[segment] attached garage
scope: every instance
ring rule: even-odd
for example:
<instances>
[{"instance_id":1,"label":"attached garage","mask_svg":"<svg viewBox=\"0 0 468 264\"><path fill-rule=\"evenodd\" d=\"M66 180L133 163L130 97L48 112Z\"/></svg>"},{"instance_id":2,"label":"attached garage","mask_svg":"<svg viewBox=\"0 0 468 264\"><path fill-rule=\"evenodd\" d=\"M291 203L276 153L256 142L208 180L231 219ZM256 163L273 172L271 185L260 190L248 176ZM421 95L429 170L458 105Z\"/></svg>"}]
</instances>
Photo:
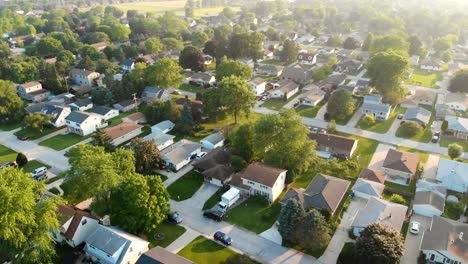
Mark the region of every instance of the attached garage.
<instances>
[{"instance_id":1,"label":"attached garage","mask_svg":"<svg viewBox=\"0 0 468 264\"><path fill-rule=\"evenodd\" d=\"M416 193L413 204L413 209L414 213L425 216L430 217L435 216L433 215L439 216L443 213L445 205L445 198L436 192L430 191L420 191Z\"/></svg>"}]
</instances>

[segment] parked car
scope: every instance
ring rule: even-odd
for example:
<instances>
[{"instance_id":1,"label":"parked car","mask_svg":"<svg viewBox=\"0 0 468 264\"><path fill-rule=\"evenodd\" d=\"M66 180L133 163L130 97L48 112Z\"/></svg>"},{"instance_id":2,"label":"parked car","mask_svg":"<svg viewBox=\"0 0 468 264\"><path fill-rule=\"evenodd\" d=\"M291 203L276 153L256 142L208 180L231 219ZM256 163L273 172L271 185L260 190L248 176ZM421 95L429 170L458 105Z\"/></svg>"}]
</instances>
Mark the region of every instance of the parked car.
<instances>
[{"instance_id":1,"label":"parked car","mask_svg":"<svg viewBox=\"0 0 468 264\"><path fill-rule=\"evenodd\" d=\"M398 114L397 119L401 120L402 118L403 120L404 115L402 114Z\"/></svg>"},{"instance_id":2,"label":"parked car","mask_svg":"<svg viewBox=\"0 0 468 264\"><path fill-rule=\"evenodd\" d=\"M440 131L436 131L434 134L434 136L436 136L440 137Z\"/></svg>"},{"instance_id":3,"label":"parked car","mask_svg":"<svg viewBox=\"0 0 468 264\"><path fill-rule=\"evenodd\" d=\"M39 167L32 171L31 176L36 180L40 180L47 179L47 168L45 167Z\"/></svg>"},{"instance_id":4,"label":"parked car","mask_svg":"<svg viewBox=\"0 0 468 264\"><path fill-rule=\"evenodd\" d=\"M224 213L220 211L216 210L214 210L210 209L203 212L203 216L214 220L220 222L218 221L222 221L224 217Z\"/></svg>"},{"instance_id":5,"label":"parked car","mask_svg":"<svg viewBox=\"0 0 468 264\"><path fill-rule=\"evenodd\" d=\"M19 135L18 134L17 139L24 141L28 140L29 138L29 137L22 135L24 136Z\"/></svg>"},{"instance_id":6,"label":"parked car","mask_svg":"<svg viewBox=\"0 0 468 264\"><path fill-rule=\"evenodd\" d=\"M419 234L420 224L419 222L413 221L410 224L410 233L418 235L416 234Z\"/></svg>"},{"instance_id":7,"label":"parked car","mask_svg":"<svg viewBox=\"0 0 468 264\"><path fill-rule=\"evenodd\" d=\"M17 166L16 162L12 161L14 162L6 162L0 163L0 169L8 167L17 167Z\"/></svg>"},{"instance_id":8,"label":"parked car","mask_svg":"<svg viewBox=\"0 0 468 264\"><path fill-rule=\"evenodd\" d=\"M435 135L433 136L431 141L433 142L431 143L437 143L439 140L439 136Z\"/></svg>"},{"instance_id":9,"label":"parked car","mask_svg":"<svg viewBox=\"0 0 468 264\"><path fill-rule=\"evenodd\" d=\"M178 90L176 89L172 91L172 94L177 95L181 95L182 93Z\"/></svg>"},{"instance_id":10,"label":"parked car","mask_svg":"<svg viewBox=\"0 0 468 264\"><path fill-rule=\"evenodd\" d=\"M181 215L176 211L175 211L168 213L167 218L168 221L172 223L177 224L181 223L183 219Z\"/></svg>"},{"instance_id":11,"label":"parked car","mask_svg":"<svg viewBox=\"0 0 468 264\"><path fill-rule=\"evenodd\" d=\"M208 153L204 152L201 152L196 155L196 159L200 159L206 155Z\"/></svg>"},{"instance_id":12,"label":"parked car","mask_svg":"<svg viewBox=\"0 0 468 264\"><path fill-rule=\"evenodd\" d=\"M217 231L214 235L214 239L221 242L226 245L231 245L233 240L228 236L224 233L220 231Z\"/></svg>"}]
</instances>

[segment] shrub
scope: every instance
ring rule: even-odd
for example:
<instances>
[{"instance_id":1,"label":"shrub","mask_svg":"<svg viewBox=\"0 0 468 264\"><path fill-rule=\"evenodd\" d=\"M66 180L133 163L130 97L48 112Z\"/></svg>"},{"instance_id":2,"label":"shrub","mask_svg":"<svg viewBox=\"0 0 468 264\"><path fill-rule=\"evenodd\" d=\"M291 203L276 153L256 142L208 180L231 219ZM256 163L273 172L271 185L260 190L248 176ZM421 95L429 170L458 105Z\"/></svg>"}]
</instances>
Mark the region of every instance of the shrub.
<instances>
[{"instance_id":1,"label":"shrub","mask_svg":"<svg viewBox=\"0 0 468 264\"><path fill-rule=\"evenodd\" d=\"M400 127L401 135L404 137L411 137L415 136L423 131L423 127L417 123L413 121L405 121Z\"/></svg>"},{"instance_id":2,"label":"shrub","mask_svg":"<svg viewBox=\"0 0 468 264\"><path fill-rule=\"evenodd\" d=\"M392 194L389 199L389 201L395 203L403 205L406 205L407 203L405 199L400 195L396 194Z\"/></svg>"},{"instance_id":3,"label":"shrub","mask_svg":"<svg viewBox=\"0 0 468 264\"><path fill-rule=\"evenodd\" d=\"M373 115L367 114L363 117L362 122L365 126L370 126L374 124L375 124L375 117Z\"/></svg>"},{"instance_id":4,"label":"shrub","mask_svg":"<svg viewBox=\"0 0 468 264\"><path fill-rule=\"evenodd\" d=\"M21 167L27 164L28 162L28 160L26 156L22 153L18 153L16 159L16 161L17 165Z\"/></svg>"},{"instance_id":5,"label":"shrub","mask_svg":"<svg viewBox=\"0 0 468 264\"><path fill-rule=\"evenodd\" d=\"M236 155L232 155L230 160L231 162L232 167L234 168L236 172L239 171L240 171L246 167L247 165L247 164L244 159L240 156Z\"/></svg>"}]
</instances>

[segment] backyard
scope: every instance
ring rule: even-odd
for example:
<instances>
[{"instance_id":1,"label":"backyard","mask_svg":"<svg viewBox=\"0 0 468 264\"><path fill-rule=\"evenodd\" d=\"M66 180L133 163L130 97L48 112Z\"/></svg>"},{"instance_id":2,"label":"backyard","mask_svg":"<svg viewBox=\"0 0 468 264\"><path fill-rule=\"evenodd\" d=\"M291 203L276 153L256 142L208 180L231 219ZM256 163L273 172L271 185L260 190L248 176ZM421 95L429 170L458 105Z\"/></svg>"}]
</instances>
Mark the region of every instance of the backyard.
<instances>
[{"instance_id":1,"label":"backyard","mask_svg":"<svg viewBox=\"0 0 468 264\"><path fill-rule=\"evenodd\" d=\"M405 81L406 84L431 88L439 89L440 87L436 85L436 82L440 81L444 78L443 77L441 72L432 72L420 69L414 69L414 71L412 75L409 79Z\"/></svg>"},{"instance_id":2,"label":"backyard","mask_svg":"<svg viewBox=\"0 0 468 264\"><path fill-rule=\"evenodd\" d=\"M282 109L284 106L285 105L290 102L296 98L301 94L299 93L297 93L297 94L291 97L287 100L274 98L271 98L264 102L261 106L269 109L278 111Z\"/></svg>"},{"instance_id":3,"label":"backyard","mask_svg":"<svg viewBox=\"0 0 468 264\"><path fill-rule=\"evenodd\" d=\"M390 115L388 119L382 122L377 121L373 124L369 125L364 123L362 119L360 120L356 126L358 128L383 134L388 132L388 131L399 114L403 114L406 113L406 108L397 107Z\"/></svg>"},{"instance_id":4,"label":"backyard","mask_svg":"<svg viewBox=\"0 0 468 264\"><path fill-rule=\"evenodd\" d=\"M203 177L196 171L193 170L183 176L170 185L167 189L170 195L171 199L178 201L182 201L191 198L197 191L203 183Z\"/></svg>"},{"instance_id":5,"label":"backyard","mask_svg":"<svg viewBox=\"0 0 468 264\"><path fill-rule=\"evenodd\" d=\"M20 130L14 133L14 135L19 136L24 136L28 137L29 140L34 140L42 137L56 131L60 130L60 129L50 126L46 126L41 130L43 131L39 131L34 129L27 128L23 128Z\"/></svg>"},{"instance_id":6,"label":"backyard","mask_svg":"<svg viewBox=\"0 0 468 264\"><path fill-rule=\"evenodd\" d=\"M148 237L151 247L159 246L163 247L167 247L169 245L179 237L185 233L186 229L182 226L174 224L164 221L157 227L155 232L153 233L154 234L148 235ZM153 235L157 233L165 235L163 236L165 237L161 240L155 240Z\"/></svg>"},{"instance_id":7,"label":"backyard","mask_svg":"<svg viewBox=\"0 0 468 264\"><path fill-rule=\"evenodd\" d=\"M317 105L313 107L309 106L302 106L302 105L296 108L296 111L299 115L310 118L314 118L316 117L318 112L320 109L325 103L326 102L322 102Z\"/></svg>"},{"instance_id":8,"label":"backyard","mask_svg":"<svg viewBox=\"0 0 468 264\"><path fill-rule=\"evenodd\" d=\"M224 220L235 225L240 226L258 234L270 228L274 223L276 221L281 209L281 205L279 203L280 196L275 203L270 204L265 198L258 196L253 196L249 198L245 201L239 205L228 211L228 212Z\"/></svg>"},{"instance_id":9,"label":"backyard","mask_svg":"<svg viewBox=\"0 0 468 264\"><path fill-rule=\"evenodd\" d=\"M177 254L188 259L196 263L229 263L234 263L253 264L257 263L249 258L239 254L217 243L202 236L199 236L181 250Z\"/></svg>"},{"instance_id":10,"label":"backyard","mask_svg":"<svg viewBox=\"0 0 468 264\"><path fill-rule=\"evenodd\" d=\"M182 84L181 86L180 84L179 90L195 93L203 93L207 91L208 89L202 87L189 84Z\"/></svg>"},{"instance_id":11,"label":"backyard","mask_svg":"<svg viewBox=\"0 0 468 264\"><path fill-rule=\"evenodd\" d=\"M60 134L53 137L47 139L39 143L39 145L48 147L58 151L63 150L76 144L88 138L89 137L85 137L75 134L70 133L66 134Z\"/></svg>"},{"instance_id":12,"label":"backyard","mask_svg":"<svg viewBox=\"0 0 468 264\"><path fill-rule=\"evenodd\" d=\"M419 133L411 137L404 132L401 128L401 126L398 128L395 134L397 137L410 139L411 140L425 143L429 143L431 141L432 137L432 131L431 126L435 119L435 116L433 112L432 114L429 121L429 122L423 130ZM432 112L432 107L428 106L423 106L423 107Z\"/></svg>"}]
</instances>

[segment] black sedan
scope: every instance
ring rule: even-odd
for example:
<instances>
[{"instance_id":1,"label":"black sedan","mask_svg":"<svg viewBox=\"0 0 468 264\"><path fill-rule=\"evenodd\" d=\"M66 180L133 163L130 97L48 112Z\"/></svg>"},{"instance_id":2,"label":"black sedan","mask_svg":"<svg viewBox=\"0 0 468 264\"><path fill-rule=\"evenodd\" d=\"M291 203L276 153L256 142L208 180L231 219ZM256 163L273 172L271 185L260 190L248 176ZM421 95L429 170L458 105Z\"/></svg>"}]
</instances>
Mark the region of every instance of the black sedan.
<instances>
[{"instance_id":1,"label":"black sedan","mask_svg":"<svg viewBox=\"0 0 468 264\"><path fill-rule=\"evenodd\" d=\"M217 210L208 210L203 212L203 216L214 220L220 222L218 221L222 221L224 216L224 213Z\"/></svg>"}]
</instances>

